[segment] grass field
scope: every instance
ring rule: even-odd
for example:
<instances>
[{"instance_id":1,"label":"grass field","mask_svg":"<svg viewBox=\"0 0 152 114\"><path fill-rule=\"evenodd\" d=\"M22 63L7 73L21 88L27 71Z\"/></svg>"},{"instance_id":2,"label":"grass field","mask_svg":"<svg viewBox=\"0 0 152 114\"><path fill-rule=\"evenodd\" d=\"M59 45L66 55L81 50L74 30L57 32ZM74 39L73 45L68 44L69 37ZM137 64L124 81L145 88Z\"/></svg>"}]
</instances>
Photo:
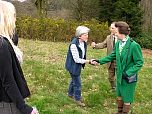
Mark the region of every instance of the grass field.
<instances>
[{"instance_id":1,"label":"grass field","mask_svg":"<svg viewBox=\"0 0 152 114\"><path fill-rule=\"evenodd\" d=\"M24 62L22 66L28 84L31 92L31 96L28 100L29 104L38 108L41 114L112 114L112 112L116 112L117 106L115 102L116 97L115 93L110 92L110 86L108 82L107 75L107 69L106 65L95 66L87 65L86 66L81 75L82 79L82 95L86 105L86 107L82 108L76 105L74 101L68 98L66 94L67 93L68 85L70 78L68 73L64 67L66 55L69 43L64 43L58 42L58 43L42 41L36 41L30 40L20 39L19 46L24 53ZM144 61L144 65L139 75L139 79L136 90L135 101L132 105L134 114L152 114L152 73L152 51L143 49ZM106 50L94 50L88 47L87 58L89 59L94 58L98 58L102 57L106 55Z\"/></svg>"}]
</instances>

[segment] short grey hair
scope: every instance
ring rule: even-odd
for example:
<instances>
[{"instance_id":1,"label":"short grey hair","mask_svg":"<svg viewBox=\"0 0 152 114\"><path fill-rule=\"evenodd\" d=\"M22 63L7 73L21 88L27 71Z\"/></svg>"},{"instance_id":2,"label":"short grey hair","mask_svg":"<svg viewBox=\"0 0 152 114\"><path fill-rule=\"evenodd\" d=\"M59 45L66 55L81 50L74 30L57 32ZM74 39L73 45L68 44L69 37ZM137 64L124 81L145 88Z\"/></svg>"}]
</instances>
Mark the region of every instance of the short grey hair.
<instances>
[{"instance_id":1,"label":"short grey hair","mask_svg":"<svg viewBox=\"0 0 152 114\"><path fill-rule=\"evenodd\" d=\"M81 35L89 32L90 30L88 27L84 26L78 26L76 29L75 37L76 36L77 37L81 36Z\"/></svg>"}]
</instances>

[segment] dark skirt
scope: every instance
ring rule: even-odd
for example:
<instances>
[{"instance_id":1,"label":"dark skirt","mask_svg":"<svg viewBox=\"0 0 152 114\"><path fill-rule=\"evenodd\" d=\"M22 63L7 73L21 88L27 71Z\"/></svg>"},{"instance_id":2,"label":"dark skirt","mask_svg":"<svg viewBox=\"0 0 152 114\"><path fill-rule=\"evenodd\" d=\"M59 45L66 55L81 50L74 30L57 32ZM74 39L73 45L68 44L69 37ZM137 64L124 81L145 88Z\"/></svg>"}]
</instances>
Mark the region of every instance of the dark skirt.
<instances>
[{"instance_id":1,"label":"dark skirt","mask_svg":"<svg viewBox=\"0 0 152 114\"><path fill-rule=\"evenodd\" d=\"M0 102L0 114L21 114L21 112L16 108L15 104L12 103Z\"/></svg>"}]
</instances>

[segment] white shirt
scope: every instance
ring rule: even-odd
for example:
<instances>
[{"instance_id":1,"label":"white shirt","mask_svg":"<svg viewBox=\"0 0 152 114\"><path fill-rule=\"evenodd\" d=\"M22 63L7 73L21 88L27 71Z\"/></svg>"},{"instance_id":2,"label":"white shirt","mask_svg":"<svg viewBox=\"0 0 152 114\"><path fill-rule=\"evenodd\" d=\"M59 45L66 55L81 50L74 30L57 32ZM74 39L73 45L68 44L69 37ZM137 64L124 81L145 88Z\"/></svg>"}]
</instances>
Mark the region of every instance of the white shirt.
<instances>
[{"instance_id":1,"label":"white shirt","mask_svg":"<svg viewBox=\"0 0 152 114\"><path fill-rule=\"evenodd\" d=\"M128 39L128 36L127 36L122 40L120 41L119 46L119 53L121 54L122 51L124 46L125 46L126 43Z\"/></svg>"},{"instance_id":2,"label":"white shirt","mask_svg":"<svg viewBox=\"0 0 152 114\"><path fill-rule=\"evenodd\" d=\"M72 44L70 47L71 52L74 60L77 64L78 63L84 64L85 63L85 59L81 59L79 56L79 53L77 48L75 44ZM80 42L79 46L82 51L82 58L84 58L85 53L84 42Z\"/></svg>"}]
</instances>

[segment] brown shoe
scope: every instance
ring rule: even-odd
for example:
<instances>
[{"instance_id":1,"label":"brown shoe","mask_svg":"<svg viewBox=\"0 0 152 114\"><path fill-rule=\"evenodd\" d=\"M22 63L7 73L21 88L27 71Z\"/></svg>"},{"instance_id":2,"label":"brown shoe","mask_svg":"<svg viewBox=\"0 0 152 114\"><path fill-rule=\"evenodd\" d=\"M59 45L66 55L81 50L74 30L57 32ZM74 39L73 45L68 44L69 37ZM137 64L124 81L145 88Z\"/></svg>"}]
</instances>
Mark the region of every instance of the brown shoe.
<instances>
[{"instance_id":1,"label":"brown shoe","mask_svg":"<svg viewBox=\"0 0 152 114\"><path fill-rule=\"evenodd\" d=\"M82 106L80 107L85 107L85 105L81 100L79 101L75 101L77 105Z\"/></svg>"},{"instance_id":2,"label":"brown shoe","mask_svg":"<svg viewBox=\"0 0 152 114\"><path fill-rule=\"evenodd\" d=\"M124 103L123 108L123 113L121 114L129 114L131 107L131 105L125 105Z\"/></svg>"},{"instance_id":3,"label":"brown shoe","mask_svg":"<svg viewBox=\"0 0 152 114\"><path fill-rule=\"evenodd\" d=\"M116 91L116 87L115 89L114 87L110 89L109 92L115 93Z\"/></svg>"},{"instance_id":4,"label":"brown shoe","mask_svg":"<svg viewBox=\"0 0 152 114\"><path fill-rule=\"evenodd\" d=\"M67 96L71 99L74 99L74 96Z\"/></svg>"},{"instance_id":5,"label":"brown shoe","mask_svg":"<svg viewBox=\"0 0 152 114\"><path fill-rule=\"evenodd\" d=\"M122 113L123 109L123 104L124 104L122 100L118 100L117 98L118 111L118 112L114 114L124 114Z\"/></svg>"}]
</instances>

